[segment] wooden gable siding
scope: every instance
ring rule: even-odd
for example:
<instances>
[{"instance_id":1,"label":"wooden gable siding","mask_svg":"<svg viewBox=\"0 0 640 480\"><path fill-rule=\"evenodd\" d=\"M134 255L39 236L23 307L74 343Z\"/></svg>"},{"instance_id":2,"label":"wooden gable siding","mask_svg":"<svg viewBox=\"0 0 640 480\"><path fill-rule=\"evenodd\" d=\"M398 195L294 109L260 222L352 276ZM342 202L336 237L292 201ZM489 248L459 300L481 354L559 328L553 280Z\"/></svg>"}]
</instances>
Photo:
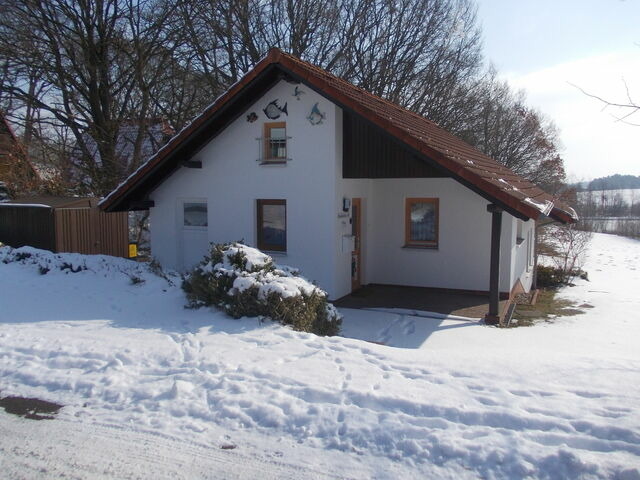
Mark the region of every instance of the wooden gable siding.
<instances>
[{"instance_id":1,"label":"wooden gable siding","mask_svg":"<svg viewBox=\"0 0 640 480\"><path fill-rule=\"evenodd\" d=\"M371 125L359 116L345 111L343 115L343 178L423 178L444 177L448 176L418 157L383 131Z\"/></svg>"}]
</instances>

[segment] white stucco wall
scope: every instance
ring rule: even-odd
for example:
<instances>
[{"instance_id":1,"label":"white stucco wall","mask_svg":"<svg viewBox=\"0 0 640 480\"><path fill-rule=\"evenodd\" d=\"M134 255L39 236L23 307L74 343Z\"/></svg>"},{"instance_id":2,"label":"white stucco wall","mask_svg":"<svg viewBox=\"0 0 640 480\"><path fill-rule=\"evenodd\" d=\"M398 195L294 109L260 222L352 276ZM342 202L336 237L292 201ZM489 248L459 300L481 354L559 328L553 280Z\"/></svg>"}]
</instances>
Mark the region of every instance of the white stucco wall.
<instances>
[{"instance_id":1,"label":"white stucco wall","mask_svg":"<svg viewBox=\"0 0 640 480\"><path fill-rule=\"evenodd\" d=\"M335 265L334 245L336 240L334 199L335 195L336 107L310 89L300 86L305 92L300 101L293 97L294 85L281 81L199 152L193 159L202 161L202 169L179 169L150 195L156 206L151 209L152 253L162 264L172 268L183 269L179 253L181 248L181 223L177 206L183 198L206 198L208 205L208 237L211 242L222 242L242 239L250 245L256 245L256 199L287 199L287 254L273 254L278 262L300 268L303 274L331 292L333 288ZM288 155L293 160L284 165L259 166L259 139L263 134L263 124L270 121L287 121ZM280 107L287 103L288 115L283 115L276 120L268 120L262 110L270 102L277 99ZM326 117L321 125L311 125L306 118L316 101ZM249 124L245 115L253 111L259 116L257 121Z\"/></svg>"},{"instance_id":2,"label":"white stucco wall","mask_svg":"<svg viewBox=\"0 0 640 480\"><path fill-rule=\"evenodd\" d=\"M336 299L351 292L351 252L343 248L343 236L352 234L349 217L342 214L342 198L362 198L362 259L361 282L476 290L488 290L491 216L486 210L487 201L451 179L342 179L342 115L340 109L305 86L299 87L306 93L298 100L292 96L295 86L282 81L274 87L202 149L193 159L202 161L202 169L180 168L149 196L156 204L151 210L151 252L165 267L181 269L189 267L187 258L196 258L206 252L186 255L182 225L182 202L189 200L207 200L209 225L205 237L211 242L243 241L256 246L256 199L287 199L287 253L274 255L277 262L300 268L303 274L328 291L331 298ZM440 199L438 250L404 248L405 200L409 197L436 197ZM281 106L287 103L288 114L274 121L287 121L289 163L285 166L259 166L259 139L263 134L263 124L269 121L261 110L275 98ZM519 267L511 263L523 250L514 248L516 223L515 218L503 213L500 291L509 291L519 275ZM316 101L326 117L321 125L311 125L306 118ZM245 116L252 111L258 115L258 121L249 124ZM186 241L193 241L193 232L187 232Z\"/></svg>"},{"instance_id":3,"label":"white stucco wall","mask_svg":"<svg viewBox=\"0 0 640 480\"><path fill-rule=\"evenodd\" d=\"M535 238L535 221L531 220L524 222L514 219L514 232L511 241L512 258L511 267L512 272L511 276L514 286L518 279L519 279L526 292L530 290L533 279L533 260L532 255L534 250ZM516 240L519 221L521 224L521 237L523 240L519 245Z\"/></svg>"},{"instance_id":4,"label":"white stucco wall","mask_svg":"<svg viewBox=\"0 0 640 480\"><path fill-rule=\"evenodd\" d=\"M363 283L373 283L475 290L489 290L489 276L491 225L491 214L486 211L487 201L452 179L417 178L405 179L343 180L338 183L338 197L363 197L363 236L362 243L364 252ZM437 249L405 248L405 198L434 197L439 199L439 245ZM500 291L510 291L512 279L511 256L511 243L513 216L503 212ZM345 280L337 282L341 292L351 287ZM339 264L347 262L340 258Z\"/></svg>"}]
</instances>

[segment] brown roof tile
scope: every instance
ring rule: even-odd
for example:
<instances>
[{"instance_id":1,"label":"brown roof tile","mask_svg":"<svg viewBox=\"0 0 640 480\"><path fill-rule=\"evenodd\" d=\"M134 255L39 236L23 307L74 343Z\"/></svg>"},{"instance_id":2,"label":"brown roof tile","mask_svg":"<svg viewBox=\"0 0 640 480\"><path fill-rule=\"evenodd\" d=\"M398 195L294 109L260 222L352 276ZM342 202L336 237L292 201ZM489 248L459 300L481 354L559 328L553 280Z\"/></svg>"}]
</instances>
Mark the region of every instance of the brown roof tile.
<instances>
[{"instance_id":1,"label":"brown roof tile","mask_svg":"<svg viewBox=\"0 0 640 480\"><path fill-rule=\"evenodd\" d=\"M527 218L537 218L542 213L564 222L572 222L577 218L573 209L558 204L553 197L539 188L428 119L374 95L317 67L276 49L272 49L266 57L259 62L253 70L218 99L127 180L102 201L101 206L107 210L116 210L140 184L141 180L169 157L174 149L194 136L194 132L253 80L260 76L268 67L275 65L296 77L343 108L348 108L402 141L409 147L421 153L451 173L453 177L511 211Z\"/></svg>"}]
</instances>

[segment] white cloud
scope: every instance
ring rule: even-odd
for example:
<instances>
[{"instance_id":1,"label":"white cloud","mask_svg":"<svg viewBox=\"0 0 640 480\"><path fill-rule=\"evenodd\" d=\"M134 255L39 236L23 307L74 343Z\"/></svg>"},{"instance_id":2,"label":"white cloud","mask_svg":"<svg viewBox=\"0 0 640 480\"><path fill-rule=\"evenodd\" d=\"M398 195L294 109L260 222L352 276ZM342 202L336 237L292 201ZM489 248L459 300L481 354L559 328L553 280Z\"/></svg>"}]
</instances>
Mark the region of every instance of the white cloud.
<instances>
[{"instance_id":1,"label":"white cloud","mask_svg":"<svg viewBox=\"0 0 640 480\"><path fill-rule=\"evenodd\" d=\"M514 87L526 90L529 102L555 121L559 128L564 149L563 156L568 173L575 178L585 179L617 173L640 175L640 126L633 126L617 121L614 115L619 116L625 112L609 107L605 108L601 102L585 95L576 86L588 92L614 102L627 102L625 81L636 103L640 103L640 47L631 50L587 57L520 75L510 74L503 75ZM640 123L640 112L628 120Z\"/></svg>"}]
</instances>

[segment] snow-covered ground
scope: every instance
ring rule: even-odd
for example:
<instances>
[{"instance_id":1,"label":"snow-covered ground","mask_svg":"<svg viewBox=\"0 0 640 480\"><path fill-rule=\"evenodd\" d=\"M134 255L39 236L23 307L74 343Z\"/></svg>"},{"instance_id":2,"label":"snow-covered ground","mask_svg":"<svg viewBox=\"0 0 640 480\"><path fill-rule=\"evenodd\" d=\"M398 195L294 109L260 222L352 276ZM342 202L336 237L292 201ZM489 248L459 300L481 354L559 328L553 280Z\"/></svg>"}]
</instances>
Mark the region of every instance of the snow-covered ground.
<instances>
[{"instance_id":1,"label":"snow-covered ground","mask_svg":"<svg viewBox=\"0 0 640 480\"><path fill-rule=\"evenodd\" d=\"M472 320L427 318L413 312L379 312L344 310L344 334L353 338L323 338L252 319L234 320L212 310L188 310L177 278L171 284L131 262L103 257L66 256L51 260L50 271L43 275L27 260L0 265L0 395L34 396L66 405L54 420L37 422L0 413L0 476L11 478L385 478L589 478L640 479L640 242L596 233L586 264L590 279L564 291L563 296L591 306L585 314L527 328L497 329ZM88 268L77 273L58 268L65 262L76 271L82 264ZM146 280L133 285L130 277Z\"/></svg>"}]
</instances>

